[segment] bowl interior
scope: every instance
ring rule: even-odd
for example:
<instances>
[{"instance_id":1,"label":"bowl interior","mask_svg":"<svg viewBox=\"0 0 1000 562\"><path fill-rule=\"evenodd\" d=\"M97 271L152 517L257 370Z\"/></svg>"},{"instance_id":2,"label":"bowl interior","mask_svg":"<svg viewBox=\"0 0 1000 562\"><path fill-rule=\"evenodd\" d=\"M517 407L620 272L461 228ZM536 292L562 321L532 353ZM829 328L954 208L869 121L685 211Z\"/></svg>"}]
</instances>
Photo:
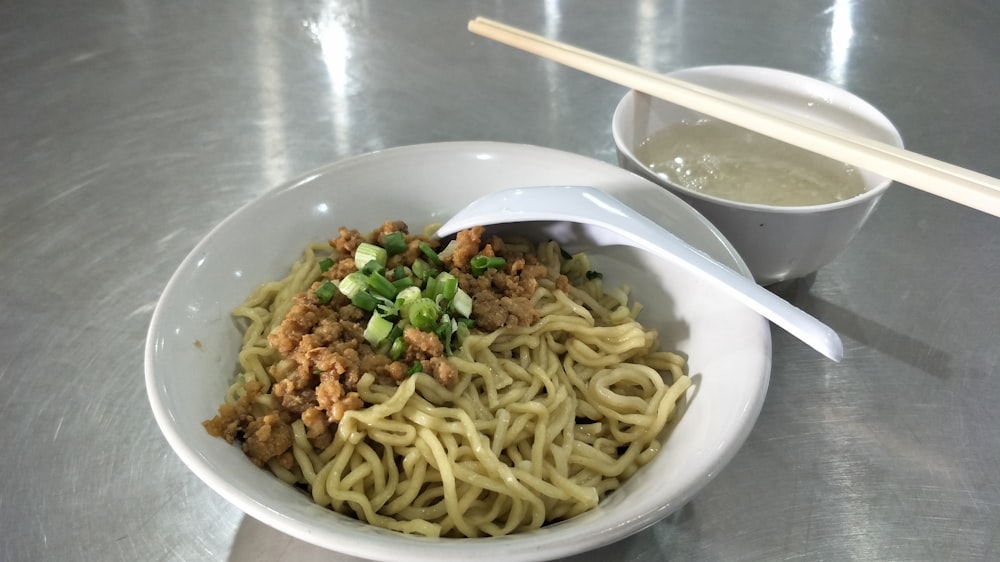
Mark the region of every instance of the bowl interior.
<instances>
[{"instance_id":1,"label":"bowl interior","mask_svg":"<svg viewBox=\"0 0 1000 562\"><path fill-rule=\"evenodd\" d=\"M147 338L146 385L154 416L171 446L192 471L216 491L251 516L283 532L319 546L370 559L391 560L550 559L597 547L642 529L682 506L727 463L744 441L757 416L766 390L770 367L770 334L767 322L735 301L715 294L684 274L595 230L555 228L550 232L575 249L586 249L610 283L631 285L636 299L644 304L643 321L659 328L665 342L689 357L689 367L695 383L687 398L686 411L673 428L659 455L596 509L580 517L533 532L492 539L424 539L375 528L314 505L309 498L252 465L238 448L208 435L200 424L215 412L234 373L240 334L229 314L259 283L281 277L308 242L330 239L342 225L365 231L388 219L403 219L415 230L441 221L473 198L492 190L533 185L591 185L604 189L639 209L710 255L749 276L747 268L733 248L714 227L682 201L652 183L609 164L550 149L500 143L472 142L420 145L387 150L341 161L268 193L233 213L198 244L171 278L155 310Z\"/></svg>"}]
</instances>

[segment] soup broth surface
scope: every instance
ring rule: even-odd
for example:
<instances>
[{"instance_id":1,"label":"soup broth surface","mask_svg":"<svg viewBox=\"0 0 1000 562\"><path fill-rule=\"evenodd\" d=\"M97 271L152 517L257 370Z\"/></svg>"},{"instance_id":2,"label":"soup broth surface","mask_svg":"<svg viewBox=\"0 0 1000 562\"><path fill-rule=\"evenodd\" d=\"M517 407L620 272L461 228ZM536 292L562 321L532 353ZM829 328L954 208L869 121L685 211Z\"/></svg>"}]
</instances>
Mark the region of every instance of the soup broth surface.
<instances>
[{"instance_id":1,"label":"soup broth surface","mask_svg":"<svg viewBox=\"0 0 1000 562\"><path fill-rule=\"evenodd\" d=\"M636 149L636 157L658 175L676 185L709 195L740 202L784 206L802 206L823 204L844 200L858 195L864 191L864 182L860 172L852 166L716 119L704 118L674 124L654 134Z\"/></svg>"}]
</instances>

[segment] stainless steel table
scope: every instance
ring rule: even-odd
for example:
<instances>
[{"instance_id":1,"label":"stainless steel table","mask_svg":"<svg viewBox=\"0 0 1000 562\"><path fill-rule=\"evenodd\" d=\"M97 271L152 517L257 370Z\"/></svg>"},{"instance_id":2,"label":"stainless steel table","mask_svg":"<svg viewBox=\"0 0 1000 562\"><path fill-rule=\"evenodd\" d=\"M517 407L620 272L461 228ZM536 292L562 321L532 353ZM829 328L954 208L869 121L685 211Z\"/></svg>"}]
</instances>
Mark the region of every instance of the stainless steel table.
<instances>
[{"instance_id":1,"label":"stainless steel table","mask_svg":"<svg viewBox=\"0 0 1000 562\"><path fill-rule=\"evenodd\" d=\"M609 115L625 89L468 34L466 20L484 15L658 71L715 63L773 66L831 81L873 102L896 123L910 149L996 176L1000 174L1000 6L990 1L717 0L400 2L363 1L205 2L0 1L0 560L164 560L343 559L277 533L245 517L195 478L169 449L153 421L143 385L143 341L155 302L176 265L208 230L237 207L276 185L330 161L383 147L448 140L498 140L543 145L614 162ZM847 360L832 364L781 332L775 332L772 383L762 414L746 445L724 472L682 510L642 533L578 560L1000 559L1000 220L896 184L846 254L811 278L784 284L774 289L838 329L846 341Z\"/></svg>"}]
</instances>

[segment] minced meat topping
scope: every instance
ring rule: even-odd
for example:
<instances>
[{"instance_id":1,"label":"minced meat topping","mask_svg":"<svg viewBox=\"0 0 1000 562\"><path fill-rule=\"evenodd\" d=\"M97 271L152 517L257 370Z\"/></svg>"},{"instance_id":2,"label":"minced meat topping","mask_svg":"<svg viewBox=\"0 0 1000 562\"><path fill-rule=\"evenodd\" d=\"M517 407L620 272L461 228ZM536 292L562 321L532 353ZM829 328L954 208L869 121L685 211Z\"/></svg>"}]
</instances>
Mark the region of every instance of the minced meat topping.
<instances>
[{"instance_id":1,"label":"minced meat topping","mask_svg":"<svg viewBox=\"0 0 1000 562\"><path fill-rule=\"evenodd\" d=\"M312 445L321 448L332 442L334 428L347 411L365 407L356 390L362 375L370 372L382 383L403 381L418 363L419 371L450 387L457 381L458 371L448 362L448 349L437 334L408 326L402 331L403 352L393 360L382 348L376 349L365 339L365 326L371 314L354 305L349 298L338 292L327 300L317 296L317 289L327 281L338 282L357 270L354 254L364 241L381 245L393 232L404 234L405 249L389 257L385 266L386 276L391 282L397 266L409 267L422 256L421 242L437 251L438 241L409 234L406 223L390 220L368 235L341 226L338 236L330 241L334 261L310 289L296 296L284 320L268 337L268 344L282 356L269 370L274 409L263 415L253 413L260 408L258 398L263 391L260 384L252 381L245 385L246 395L235 403L222 405L216 417L203 423L209 433L231 441L242 440L243 451L260 467L274 461L289 469L295 463L290 451L294 440L290 423L301 418ZM460 232L453 243L439 257L445 270L455 277L461 290L471 296L473 331L489 332L505 327L532 325L540 316L530 302L540 279L550 274L535 256L508 248L500 237L492 236L483 241L484 228L476 227ZM477 256L502 257L504 265L473 275L470 263ZM557 288L568 287L563 275L556 279Z\"/></svg>"}]
</instances>

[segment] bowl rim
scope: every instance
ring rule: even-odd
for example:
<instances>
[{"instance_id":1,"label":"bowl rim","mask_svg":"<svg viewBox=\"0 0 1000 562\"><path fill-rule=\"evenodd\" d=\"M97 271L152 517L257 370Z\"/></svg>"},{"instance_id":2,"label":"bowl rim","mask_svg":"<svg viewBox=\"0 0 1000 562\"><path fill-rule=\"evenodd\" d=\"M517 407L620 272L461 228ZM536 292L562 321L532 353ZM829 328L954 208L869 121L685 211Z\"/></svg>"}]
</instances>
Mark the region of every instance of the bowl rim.
<instances>
[{"instance_id":1,"label":"bowl rim","mask_svg":"<svg viewBox=\"0 0 1000 562\"><path fill-rule=\"evenodd\" d=\"M463 148L484 151L504 151L529 150L586 161L618 174L632 182L638 180L658 187L637 175L607 163L580 155L531 145L485 141L454 141L394 147L343 158L301 175L261 194L240 206L211 229L186 256L171 277L158 300L148 329L144 360L147 394L156 422L173 450L197 477L245 514L262 521L269 527L315 545L348 554L390 561L399 555L399 545L364 542L365 552L358 545L338 549L329 536L329 528L302 521L297 512L289 515L259 501L216 473L200 450L185 440L162 396L156 371L159 329L165 312L161 305L176 288L185 272L203 258L203 250L214 241L215 236L249 208L310 183L326 174L390 155L425 150L449 150ZM528 534L473 539L445 539L448 543L457 542L468 544L457 554L468 555L472 545L497 547L498 553L482 553L482 559L506 559L537 560L569 555L620 540L657 522L686 503L720 472L739 451L753 427L762 407L768 385L771 365L771 341L766 320L762 320L764 352L762 374L753 386L754 394L745 398L738 428L724 439L729 445L722 454L711 458L708 471L667 503L660 503L658 509L642 513L637 519L612 526L603 525L588 539L561 545L550 532L534 536L536 543L520 540ZM423 560L450 560L454 554L444 554L421 537L406 536L407 544L414 549L413 558ZM736 251L708 220L676 196L669 194L685 207L685 211L717 234L747 276L749 271ZM331 534L344 535L344 528Z\"/></svg>"},{"instance_id":2,"label":"bowl rim","mask_svg":"<svg viewBox=\"0 0 1000 562\"><path fill-rule=\"evenodd\" d=\"M616 105L612 115L611 133L617 150L643 173L647 179L669 185L671 190L685 196L727 207L752 211L794 215L821 213L861 204L881 197L894 181L874 174L880 180L869 189L844 200L813 205L772 205L733 200L697 191L677 184L658 175L639 159L624 140L622 131L625 108L640 96L646 96L655 102L677 105L633 89L626 92ZM736 78L738 82L751 83L750 77L770 76L774 78L782 77L825 90L864 109L868 114L865 119L885 130L892 138L892 143L899 148L903 148L903 140L897 128L882 111L861 97L843 88L807 75L771 67L748 65L706 65L679 69L666 75L680 80L689 75L725 75Z\"/></svg>"}]
</instances>

